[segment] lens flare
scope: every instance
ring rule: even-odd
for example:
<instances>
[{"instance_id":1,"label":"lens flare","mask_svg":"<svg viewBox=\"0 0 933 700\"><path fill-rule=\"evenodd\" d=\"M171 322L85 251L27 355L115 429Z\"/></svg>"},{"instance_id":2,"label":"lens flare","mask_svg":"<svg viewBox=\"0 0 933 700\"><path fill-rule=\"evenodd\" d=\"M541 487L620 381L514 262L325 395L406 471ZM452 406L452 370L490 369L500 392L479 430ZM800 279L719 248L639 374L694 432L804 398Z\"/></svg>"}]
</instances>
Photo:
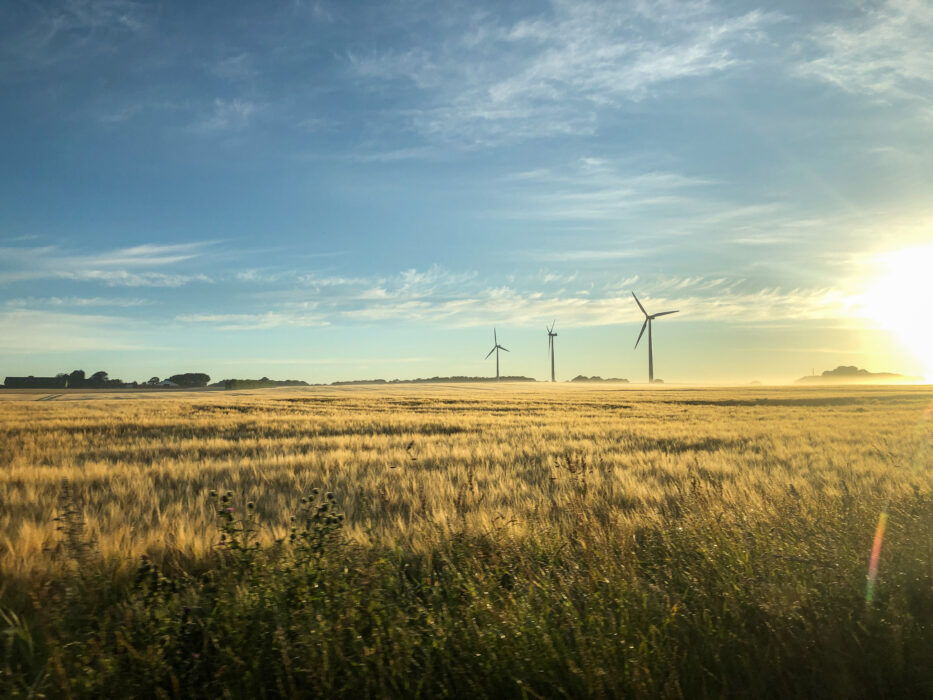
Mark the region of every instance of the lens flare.
<instances>
[{"instance_id":1,"label":"lens flare","mask_svg":"<svg viewBox=\"0 0 933 700\"><path fill-rule=\"evenodd\" d=\"M873 602L875 586L877 578L880 555L888 518L887 507L880 515L875 534L869 565L867 586L866 593L866 601L869 603Z\"/></svg>"}]
</instances>

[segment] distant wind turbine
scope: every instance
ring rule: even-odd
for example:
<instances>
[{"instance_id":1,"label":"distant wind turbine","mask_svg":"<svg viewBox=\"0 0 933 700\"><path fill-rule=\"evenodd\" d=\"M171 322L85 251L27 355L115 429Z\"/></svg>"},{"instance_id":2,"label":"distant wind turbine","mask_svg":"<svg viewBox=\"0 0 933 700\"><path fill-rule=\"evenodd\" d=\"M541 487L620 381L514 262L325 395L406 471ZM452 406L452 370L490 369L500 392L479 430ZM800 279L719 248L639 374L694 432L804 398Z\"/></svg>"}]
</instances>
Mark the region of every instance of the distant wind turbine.
<instances>
[{"instance_id":1,"label":"distant wind turbine","mask_svg":"<svg viewBox=\"0 0 933 700\"><path fill-rule=\"evenodd\" d=\"M645 316L645 321L642 327L635 345L636 349L647 326L648 332L649 362L649 383L654 383L653 366L653 352L652 329L652 321L661 316L678 313L678 310L662 312L651 315L648 314L633 291L632 293L639 308Z\"/></svg>"},{"instance_id":2,"label":"distant wind turbine","mask_svg":"<svg viewBox=\"0 0 933 700\"><path fill-rule=\"evenodd\" d=\"M555 383L555 343L554 338L556 338L558 334L553 332L554 327L556 324L556 319L550 328L547 328L548 338L548 342L551 366L551 381Z\"/></svg>"},{"instance_id":3,"label":"distant wind turbine","mask_svg":"<svg viewBox=\"0 0 933 700\"><path fill-rule=\"evenodd\" d=\"M484 359L488 359L490 355L494 352L496 353L496 378L498 382L500 376L499 369L499 350L509 352L506 348L498 344L495 327L494 329L494 346L487 355Z\"/></svg>"}]
</instances>

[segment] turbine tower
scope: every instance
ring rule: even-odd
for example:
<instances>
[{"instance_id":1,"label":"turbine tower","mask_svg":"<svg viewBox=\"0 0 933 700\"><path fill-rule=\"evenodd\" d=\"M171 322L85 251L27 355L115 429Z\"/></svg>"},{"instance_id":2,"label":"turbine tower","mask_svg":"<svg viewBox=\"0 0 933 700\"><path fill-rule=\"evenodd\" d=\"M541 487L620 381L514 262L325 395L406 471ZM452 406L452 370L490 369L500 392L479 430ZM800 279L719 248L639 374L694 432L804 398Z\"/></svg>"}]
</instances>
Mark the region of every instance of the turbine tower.
<instances>
[{"instance_id":1,"label":"turbine tower","mask_svg":"<svg viewBox=\"0 0 933 700\"><path fill-rule=\"evenodd\" d=\"M635 294L632 292L634 298L639 308L645 316L645 321L642 327L635 345L637 347L644 332L647 326L648 332L649 364L649 383L654 383L653 363L652 321L661 316L678 313L678 310L662 312L651 315L648 314Z\"/></svg>"},{"instance_id":2,"label":"turbine tower","mask_svg":"<svg viewBox=\"0 0 933 700\"><path fill-rule=\"evenodd\" d=\"M506 348L498 344L495 327L494 329L494 346L487 355L484 359L488 359L490 355L494 352L496 353L496 378L498 382L500 376L499 369L499 350L509 352Z\"/></svg>"},{"instance_id":3,"label":"turbine tower","mask_svg":"<svg viewBox=\"0 0 933 700\"><path fill-rule=\"evenodd\" d=\"M555 344L554 338L559 334L553 332L554 327L556 324L556 319L550 328L547 328L548 338L548 342L551 366L551 381L555 382L555 352L554 348Z\"/></svg>"}]
</instances>

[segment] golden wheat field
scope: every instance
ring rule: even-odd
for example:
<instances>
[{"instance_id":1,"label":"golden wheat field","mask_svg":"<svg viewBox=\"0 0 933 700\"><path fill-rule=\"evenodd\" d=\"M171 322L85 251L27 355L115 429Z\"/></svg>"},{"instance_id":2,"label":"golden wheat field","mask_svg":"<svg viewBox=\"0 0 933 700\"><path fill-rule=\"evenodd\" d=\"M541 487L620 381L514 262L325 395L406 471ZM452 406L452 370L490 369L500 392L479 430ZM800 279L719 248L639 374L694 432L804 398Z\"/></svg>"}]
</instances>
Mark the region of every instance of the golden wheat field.
<instances>
[{"instance_id":1,"label":"golden wheat field","mask_svg":"<svg viewBox=\"0 0 933 700\"><path fill-rule=\"evenodd\" d=\"M334 492L346 519L346 536L359 543L396 543L417 549L453 532L500 530L519 538L543 526L572 528L583 504L594 519L623 529L656 519L692 480L714 485L716 507L753 514L789 492L811 502L848 494L879 499L932 489L930 387L800 388L662 388L502 385L311 387L239 392L73 392L60 395L7 391L0 395L0 566L9 573L28 575L55 564L56 514L66 493L82 514L87 535L103 555L200 557L217 542L210 490L234 491L239 503L254 500L265 541L283 537L303 494L315 487Z\"/></svg>"}]
</instances>

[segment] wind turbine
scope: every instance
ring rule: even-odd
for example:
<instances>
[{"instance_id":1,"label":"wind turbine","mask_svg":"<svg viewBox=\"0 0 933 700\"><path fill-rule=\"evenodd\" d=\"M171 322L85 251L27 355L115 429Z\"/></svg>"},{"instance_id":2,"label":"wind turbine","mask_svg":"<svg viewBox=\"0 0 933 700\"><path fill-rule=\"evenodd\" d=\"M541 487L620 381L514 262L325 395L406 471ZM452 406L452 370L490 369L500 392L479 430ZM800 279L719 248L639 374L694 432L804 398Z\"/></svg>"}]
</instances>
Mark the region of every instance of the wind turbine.
<instances>
[{"instance_id":1,"label":"wind turbine","mask_svg":"<svg viewBox=\"0 0 933 700\"><path fill-rule=\"evenodd\" d=\"M553 329L556 324L556 319L550 328L547 328L548 338L548 342L551 365L551 381L555 382L555 352L554 348L555 344L554 338L559 334L553 332Z\"/></svg>"},{"instance_id":2,"label":"wind turbine","mask_svg":"<svg viewBox=\"0 0 933 700\"><path fill-rule=\"evenodd\" d=\"M494 329L494 346L487 355L484 359L488 359L488 358L494 351L496 354L496 376L497 382L499 379L499 350L509 352L506 348L498 344L495 327Z\"/></svg>"},{"instance_id":3,"label":"wind turbine","mask_svg":"<svg viewBox=\"0 0 933 700\"><path fill-rule=\"evenodd\" d=\"M678 310L662 312L651 315L648 314L633 291L632 293L639 308L645 316L645 321L642 327L635 345L636 349L647 326L648 332L649 362L649 383L654 383L653 368L653 353L652 330L652 321L661 316L678 313Z\"/></svg>"}]
</instances>

